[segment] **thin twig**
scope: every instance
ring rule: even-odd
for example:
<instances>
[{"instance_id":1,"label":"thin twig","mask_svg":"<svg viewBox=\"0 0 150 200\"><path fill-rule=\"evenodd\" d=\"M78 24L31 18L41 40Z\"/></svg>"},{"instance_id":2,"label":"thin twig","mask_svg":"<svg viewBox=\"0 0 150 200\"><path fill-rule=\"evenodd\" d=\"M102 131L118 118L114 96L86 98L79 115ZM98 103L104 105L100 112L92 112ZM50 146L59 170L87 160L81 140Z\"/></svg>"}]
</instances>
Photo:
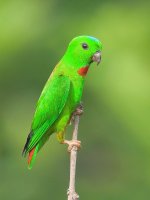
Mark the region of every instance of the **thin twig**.
<instances>
[{"instance_id":1,"label":"thin twig","mask_svg":"<svg viewBox=\"0 0 150 200\"><path fill-rule=\"evenodd\" d=\"M74 146L71 151L70 154L70 179L69 188L67 193L68 197L68 200L79 200L79 196L75 191L75 182L76 166L77 152L77 148L78 147ZM78 130L79 123L80 117L79 115L75 115L74 118L74 129L73 133L72 140L77 140Z\"/></svg>"}]
</instances>

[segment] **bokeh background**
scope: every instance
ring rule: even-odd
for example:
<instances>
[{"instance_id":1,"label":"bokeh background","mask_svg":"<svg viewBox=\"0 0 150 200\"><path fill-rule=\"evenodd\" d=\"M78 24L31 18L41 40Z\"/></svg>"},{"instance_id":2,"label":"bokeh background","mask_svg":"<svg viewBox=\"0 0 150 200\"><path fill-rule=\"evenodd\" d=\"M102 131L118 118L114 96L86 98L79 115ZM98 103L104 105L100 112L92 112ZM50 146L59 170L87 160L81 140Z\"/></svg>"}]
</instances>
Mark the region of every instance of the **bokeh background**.
<instances>
[{"instance_id":1,"label":"bokeh background","mask_svg":"<svg viewBox=\"0 0 150 200\"><path fill-rule=\"evenodd\" d=\"M66 146L59 145L54 134L41 151L32 170L27 169L26 159L22 158L21 154L30 126L36 103L41 91L53 68L63 55L68 44L73 37L84 34L94 36L100 39L103 44L103 50L102 61L99 67L92 64L86 80L83 98L85 112L81 119L79 131L79 138L82 142L82 149L78 154L76 186L81 199L91 200L149 200L150 196L150 77L149 49L150 45L150 3L143 1L105 1L93 0L81 1L53 0L49 1L31 0L22 1L16 0L1 0L0 5L0 125L0 200L31 200L67 199L66 194L69 178L69 156L66 150ZM71 128L69 128L66 138L71 138Z\"/></svg>"}]
</instances>

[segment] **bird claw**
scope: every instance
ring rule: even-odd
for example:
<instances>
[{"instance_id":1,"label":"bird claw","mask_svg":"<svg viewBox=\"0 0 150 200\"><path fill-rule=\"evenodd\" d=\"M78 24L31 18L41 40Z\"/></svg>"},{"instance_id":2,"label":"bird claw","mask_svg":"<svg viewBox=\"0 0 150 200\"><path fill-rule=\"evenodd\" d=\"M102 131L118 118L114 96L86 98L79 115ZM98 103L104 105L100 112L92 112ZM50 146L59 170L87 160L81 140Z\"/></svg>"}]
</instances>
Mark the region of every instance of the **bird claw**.
<instances>
[{"instance_id":1,"label":"bird claw","mask_svg":"<svg viewBox=\"0 0 150 200\"><path fill-rule=\"evenodd\" d=\"M70 140L72 141L65 140L63 143L68 145L68 152L70 153L74 146L78 149L76 150L79 150L81 146L81 141L75 140Z\"/></svg>"},{"instance_id":2,"label":"bird claw","mask_svg":"<svg viewBox=\"0 0 150 200\"><path fill-rule=\"evenodd\" d=\"M80 104L76 109L74 113L72 115L68 123L69 125L73 124L71 123L74 122L76 114L77 115L79 116L83 114L83 103L80 103Z\"/></svg>"},{"instance_id":3,"label":"bird claw","mask_svg":"<svg viewBox=\"0 0 150 200\"><path fill-rule=\"evenodd\" d=\"M76 109L74 113L72 115L70 120L68 124L71 125L73 121L74 123L75 120L75 116L77 116L78 114L78 116L82 115L84 111L83 110L83 104L81 103Z\"/></svg>"},{"instance_id":4,"label":"bird claw","mask_svg":"<svg viewBox=\"0 0 150 200\"><path fill-rule=\"evenodd\" d=\"M83 104L81 103L76 109L75 113L74 111L74 116L76 115L80 115L79 116L83 114Z\"/></svg>"}]
</instances>

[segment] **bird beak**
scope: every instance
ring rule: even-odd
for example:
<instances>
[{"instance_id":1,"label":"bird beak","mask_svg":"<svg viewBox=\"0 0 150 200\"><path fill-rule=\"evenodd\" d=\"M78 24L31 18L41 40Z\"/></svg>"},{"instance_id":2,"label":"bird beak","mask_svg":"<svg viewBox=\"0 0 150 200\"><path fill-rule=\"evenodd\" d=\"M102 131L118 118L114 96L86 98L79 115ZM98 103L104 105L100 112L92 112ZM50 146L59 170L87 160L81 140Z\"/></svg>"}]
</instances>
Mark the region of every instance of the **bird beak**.
<instances>
[{"instance_id":1,"label":"bird beak","mask_svg":"<svg viewBox=\"0 0 150 200\"><path fill-rule=\"evenodd\" d=\"M101 53L102 52L98 51L93 55L92 60L92 61L97 62L97 66L101 61Z\"/></svg>"}]
</instances>

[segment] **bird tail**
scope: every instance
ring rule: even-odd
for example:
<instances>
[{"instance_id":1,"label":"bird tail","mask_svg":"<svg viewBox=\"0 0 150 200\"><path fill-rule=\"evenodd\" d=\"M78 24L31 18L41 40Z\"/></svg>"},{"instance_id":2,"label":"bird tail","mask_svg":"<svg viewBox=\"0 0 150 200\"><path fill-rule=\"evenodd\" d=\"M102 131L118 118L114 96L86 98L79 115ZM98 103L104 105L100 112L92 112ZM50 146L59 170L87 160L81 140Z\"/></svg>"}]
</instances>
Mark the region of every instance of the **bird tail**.
<instances>
[{"instance_id":1,"label":"bird tail","mask_svg":"<svg viewBox=\"0 0 150 200\"><path fill-rule=\"evenodd\" d=\"M49 135L47 134L43 136L40 140L29 152L29 154L28 151L27 147L30 141L30 135L29 135L26 143L22 154L25 156L26 156L27 152L28 154L28 169L32 169L34 163L36 158L37 154L39 151L43 146L49 138Z\"/></svg>"},{"instance_id":2,"label":"bird tail","mask_svg":"<svg viewBox=\"0 0 150 200\"><path fill-rule=\"evenodd\" d=\"M32 169L36 156L39 149L39 142L30 152L29 150L28 159L28 169Z\"/></svg>"}]
</instances>

